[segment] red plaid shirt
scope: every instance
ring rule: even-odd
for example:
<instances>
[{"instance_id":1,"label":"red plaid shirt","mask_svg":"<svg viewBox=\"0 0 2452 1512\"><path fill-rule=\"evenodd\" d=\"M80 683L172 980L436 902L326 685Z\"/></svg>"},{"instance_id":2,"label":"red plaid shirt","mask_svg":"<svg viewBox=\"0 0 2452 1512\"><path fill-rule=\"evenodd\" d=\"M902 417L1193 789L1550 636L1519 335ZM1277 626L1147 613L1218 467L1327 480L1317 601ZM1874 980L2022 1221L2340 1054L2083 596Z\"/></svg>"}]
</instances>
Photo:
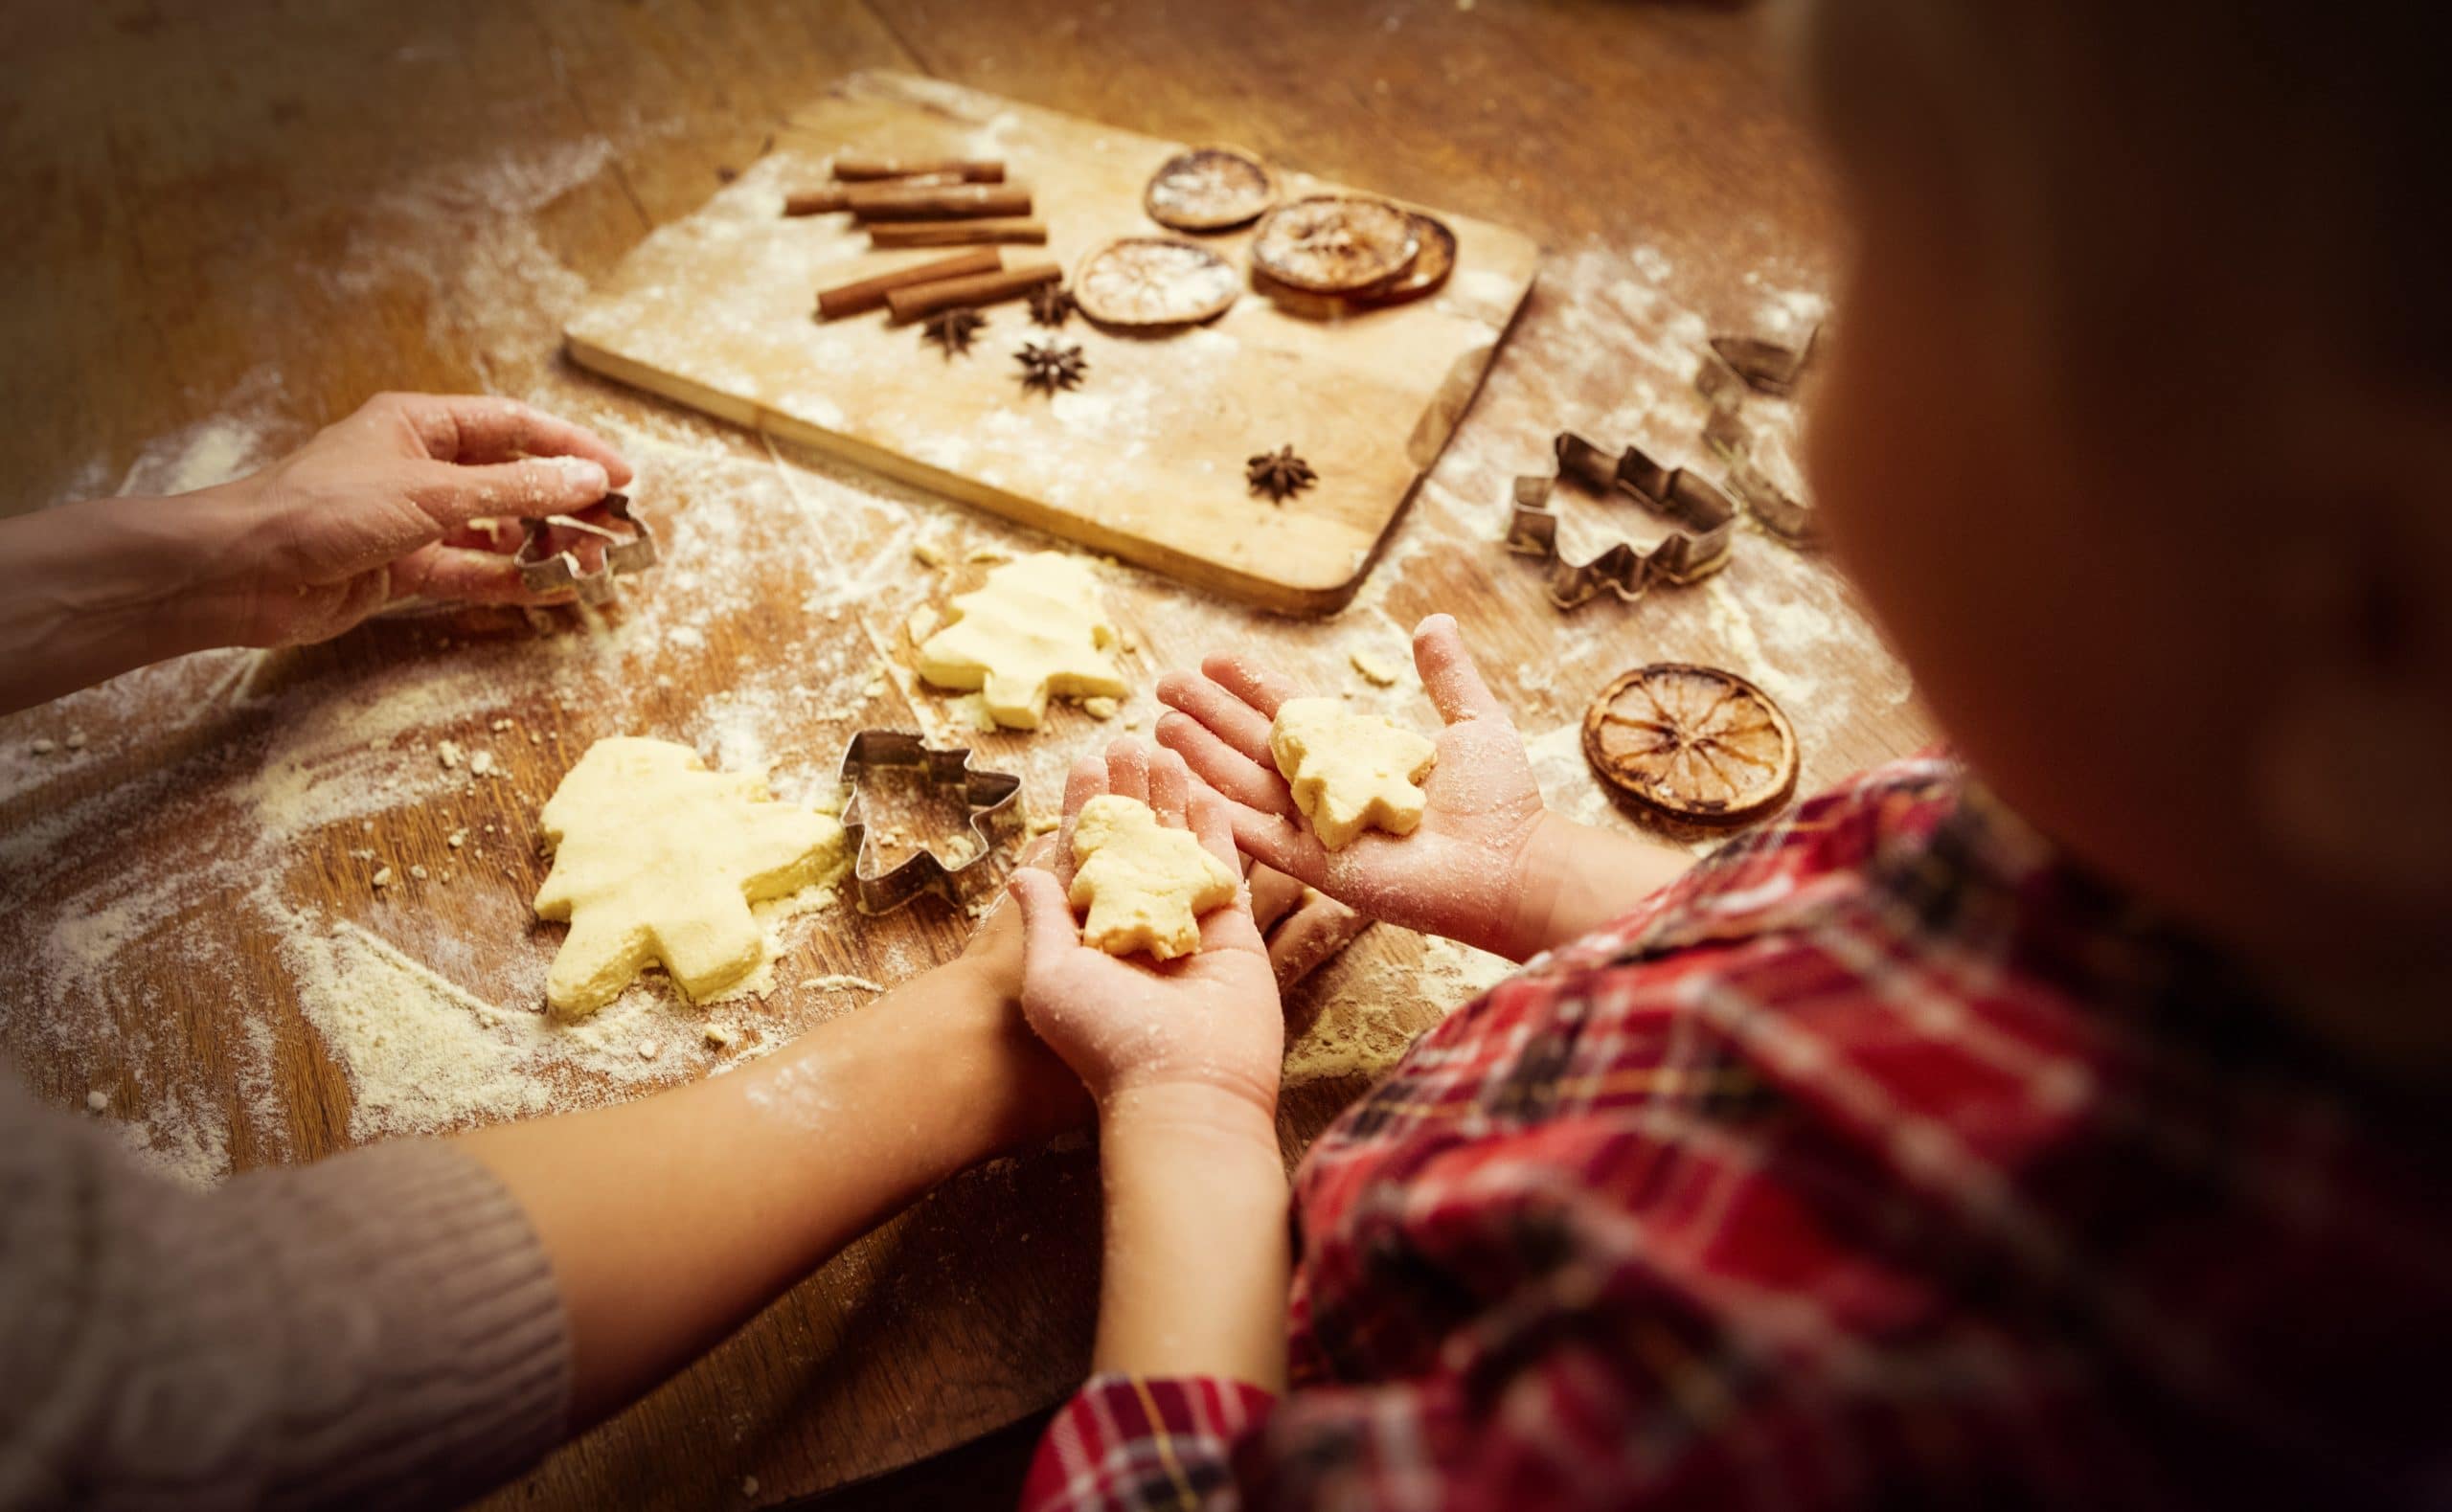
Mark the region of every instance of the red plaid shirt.
<instances>
[{"instance_id":1,"label":"red plaid shirt","mask_svg":"<svg viewBox=\"0 0 2452 1512\"><path fill-rule=\"evenodd\" d=\"M1544 958L1446 1021L1315 1143L1295 1183L1299 1243L1287 1395L1223 1381L1095 1377L1049 1427L1024 1495L1032 1511L1159 1507L2029 1506L2452 1504L2452 1422L2441 1360L2452 1342L2452 1202L2441 1119L2350 1080L2214 959L2060 862L1935 757L1875 771L1719 852L1621 923Z\"/></svg>"}]
</instances>

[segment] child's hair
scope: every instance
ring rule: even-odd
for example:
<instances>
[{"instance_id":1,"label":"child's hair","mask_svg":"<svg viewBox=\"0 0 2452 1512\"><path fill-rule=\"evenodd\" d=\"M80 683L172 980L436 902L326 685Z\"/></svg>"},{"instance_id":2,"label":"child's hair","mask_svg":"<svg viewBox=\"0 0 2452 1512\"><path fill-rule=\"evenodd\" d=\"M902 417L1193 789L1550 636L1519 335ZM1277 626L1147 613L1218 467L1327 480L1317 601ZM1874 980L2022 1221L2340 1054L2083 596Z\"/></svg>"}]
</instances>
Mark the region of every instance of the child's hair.
<instances>
[{"instance_id":1,"label":"child's hair","mask_svg":"<svg viewBox=\"0 0 2452 1512\"><path fill-rule=\"evenodd\" d=\"M2452 383L2452 195L2446 192L2452 81L2435 6L2366 0L2310 7L2302 0L1817 0L1808 12L1808 64L1814 95L1841 153L1861 171L1916 170L1919 189L1951 194L1968 231L1967 256L1993 259L2039 325L2060 400L2110 441L2236 429L2277 393L2304 388L2310 371L2355 375L2362 385Z\"/></svg>"}]
</instances>

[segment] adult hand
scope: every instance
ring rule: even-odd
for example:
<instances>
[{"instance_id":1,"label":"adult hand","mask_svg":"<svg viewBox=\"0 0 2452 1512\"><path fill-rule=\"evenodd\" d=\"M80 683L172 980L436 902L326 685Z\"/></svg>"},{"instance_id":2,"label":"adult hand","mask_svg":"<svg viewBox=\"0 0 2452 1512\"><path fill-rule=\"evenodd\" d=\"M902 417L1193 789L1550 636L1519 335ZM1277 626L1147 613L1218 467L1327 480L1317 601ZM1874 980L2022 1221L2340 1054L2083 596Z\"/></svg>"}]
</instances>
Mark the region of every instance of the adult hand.
<instances>
[{"instance_id":1,"label":"adult hand","mask_svg":"<svg viewBox=\"0 0 2452 1512\"><path fill-rule=\"evenodd\" d=\"M258 474L186 500L152 504L150 523L162 530L192 532L201 568L183 593L182 612L196 616L210 643L256 645L295 644L330 638L390 603L411 598L501 603L552 601L524 589L510 555L516 531L492 536L471 530L471 522L578 511L629 483L633 469L609 443L592 432L511 399L386 393L319 433L301 449Z\"/></svg>"},{"instance_id":2,"label":"adult hand","mask_svg":"<svg viewBox=\"0 0 2452 1512\"><path fill-rule=\"evenodd\" d=\"M1145 801L1167 827L1190 829L1221 861L1237 866L1226 801L1192 781L1181 758L1127 737L1075 764L1067 783L1064 824L1047 866L1020 869L1010 885L1021 907L1025 959L1022 1000L1030 1024L1076 1072L1101 1106L1118 1094L1206 1090L1249 1103L1264 1116L1273 1113L1283 1054L1283 1025L1270 958L1252 915L1249 888L1201 920L1201 946L1195 953L1156 965L1139 957L1118 958L1083 944L1068 895L1074 872L1071 833L1087 800L1110 792Z\"/></svg>"}]
</instances>

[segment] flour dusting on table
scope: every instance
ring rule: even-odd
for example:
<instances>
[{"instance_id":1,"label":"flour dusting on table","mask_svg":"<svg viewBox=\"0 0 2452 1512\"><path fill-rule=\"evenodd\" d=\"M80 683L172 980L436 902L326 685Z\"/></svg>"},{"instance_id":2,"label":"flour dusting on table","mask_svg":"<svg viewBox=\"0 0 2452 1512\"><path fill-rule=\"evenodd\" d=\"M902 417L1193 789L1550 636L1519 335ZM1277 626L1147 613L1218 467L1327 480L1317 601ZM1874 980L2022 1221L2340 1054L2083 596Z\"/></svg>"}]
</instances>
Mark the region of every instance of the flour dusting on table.
<instances>
[{"instance_id":1,"label":"flour dusting on table","mask_svg":"<svg viewBox=\"0 0 2452 1512\"><path fill-rule=\"evenodd\" d=\"M473 357L488 385L605 431L641 468L632 494L662 534L664 563L605 612L465 613L374 622L332 647L191 656L0 722L0 911L27 966L0 1002L0 1048L66 1070L65 1101L102 1088L130 1142L190 1181L305 1155L335 1127L352 1142L585 1106L703 1076L765 1049L943 959L970 922L932 903L879 921L840 906L777 928L778 966L762 994L711 1008L680 1003L654 975L580 1026L545 1016L540 987L560 930L533 920L536 806L593 737L624 733L688 741L722 769L765 768L787 801L831 802L843 743L864 725L917 727L1024 779L1026 812L1052 815L1075 756L1154 725L1156 675L1217 646L1256 647L1310 685L1425 729L1433 719L1409 663L1412 621L1466 591L1537 600L1537 569L1498 548L1510 479L1548 466L1548 435L1564 424L1697 463L1691 365L1707 331L1668 296L1645 248L1580 247L1553 258L1485 388L1348 611L1315 625L1236 608L1133 569L1102 563L1130 690L1106 721L1062 706L1036 735L976 731L959 700L918 684L904 624L1044 540L917 490L640 398L578 373L557 356L559 326L586 290L541 233L539 212L612 168L614 147L597 139L499 163L431 172L375 192L330 280L344 292L408 281L431 289L428 337ZM1727 572L1703 589L1555 618L1541 655L1485 668L1524 727L1549 801L1580 818L1624 824L1579 759L1580 701L1620 666L1669 656L1726 661L1784 700L1822 780L1883 753L1822 748L1855 716L1830 666L1891 666L1826 566L1750 531ZM1504 975L1497 958L1379 927L1296 994L1288 1080L1351 1080L1384 1070L1425 1023ZM274 373L227 395L224 412L155 440L125 473L123 492L174 492L242 476L306 434ZM1052 420L1126 449L1156 443L1135 391L1059 395ZM944 438L942 463L997 465L1036 419ZM348 1089L339 1102L282 1061L306 1048L337 1068ZM1180 343L1179 361L1232 362L1232 335L1213 330ZM145 830L172 823L193 848L146 844ZM1813 296L1765 290L1766 306L1807 311ZM437 758L443 740L484 762Z\"/></svg>"}]
</instances>

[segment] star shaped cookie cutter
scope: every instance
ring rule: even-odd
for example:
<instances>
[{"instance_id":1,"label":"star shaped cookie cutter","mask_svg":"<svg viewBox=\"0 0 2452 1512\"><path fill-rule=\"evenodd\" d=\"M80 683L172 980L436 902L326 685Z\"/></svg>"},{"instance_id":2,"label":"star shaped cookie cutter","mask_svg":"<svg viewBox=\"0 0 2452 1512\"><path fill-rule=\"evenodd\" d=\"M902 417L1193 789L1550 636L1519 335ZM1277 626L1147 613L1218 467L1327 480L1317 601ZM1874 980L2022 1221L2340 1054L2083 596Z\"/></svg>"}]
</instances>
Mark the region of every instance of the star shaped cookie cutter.
<instances>
[{"instance_id":1,"label":"star shaped cookie cutter","mask_svg":"<svg viewBox=\"0 0 2452 1512\"><path fill-rule=\"evenodd\" d=\"M851 877L859 911L870 915L887 914L931 891L957 904L973 869L988 858L1001 835L1019 825L1020 779L1014 775L972 768L968 748L931 748L919 733L873 728L854 733L846 748L839 778L851 796L839 817L852 850ZM874 770L915 770L935 789L960 792L967 809L967 832L977 850L950 866L924 846L888 870L873 875L864 872L868 824L861 796L864 780Z\"/></svg>"},{"instance_id":2,"label":"star shaped cookie cutter","mask_svg":"<svg viewBox=\"0 0 2452 1512\"><path fill-rule=\"evenodd\" d=\"M1657 581L1680 585L1694 582L1724 565L1734 532L1737 508L1719 488L1683 468L1666 468L1632 444L1615 457L1576 433L1566 432L1555 437L1558 468L1555 474L1520 477L1514 483L1513 510L1505 542L1511 552L1545 557L1550 563L1548 593L1559 609L1577 608L1605 588L1631 602ZM1559 518L1549 503L1557 482L1567 478L1599 494L1621 493L1678 527L1647 553L1622 539L1587 562L1569 563L1556 546Z\"/></svg>"},{"instance_id":3,"label":"star shaped cookie cutter","mask_svg":"<svg viewBox=\"0 0 2452 1512\"><path fill-rule=\"evenodd\" d=\"M612 493L581 513L524 518L524 535L514 558L524 588L536 595L572 590L581 603L600 604L615 595L615 577L644 571L657 562L657 546L645 521L632 512L627 495ZM574 550L544 551L556 527L597 537L605 542L601 568L586 571ZM627 529L615 529L583 516L597 512Z\"/></svg>"}]
</instances>

